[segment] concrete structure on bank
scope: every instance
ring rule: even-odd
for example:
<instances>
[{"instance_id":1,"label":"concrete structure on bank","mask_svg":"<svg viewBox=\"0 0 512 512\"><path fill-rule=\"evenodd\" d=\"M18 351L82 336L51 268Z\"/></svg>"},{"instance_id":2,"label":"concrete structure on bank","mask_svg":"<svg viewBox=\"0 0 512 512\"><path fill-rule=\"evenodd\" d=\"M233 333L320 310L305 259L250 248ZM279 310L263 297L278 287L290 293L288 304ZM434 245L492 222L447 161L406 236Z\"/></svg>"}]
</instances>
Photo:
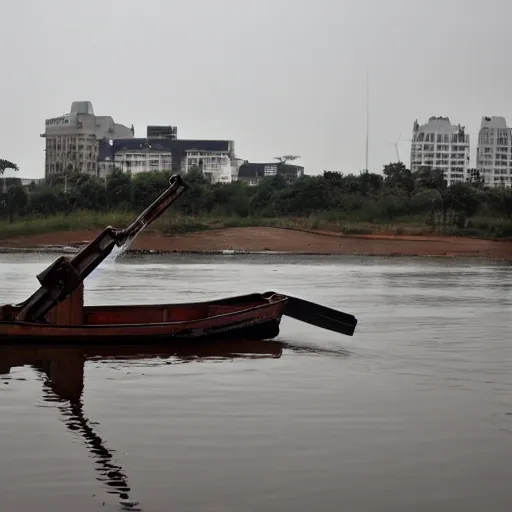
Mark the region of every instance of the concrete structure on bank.
<instances>
[{"instance_id":1,"label":"concrete structure on bank","mask_svg":"<svg viewBox=\"0 0 512 512\"><path fill-rule=\"evenodd\" d=\"M134 129L114 122L112 116L95 116L91 101L76 101L71 104L70 112L59 117L45 120L45 133L40 135L46 139L45 176L66 172L78 172L98 176L98 163L99 141L103 139L114 140L120 138L134 138Z\"/></svg>"},{"instance_id":2,"label":"concrete structure on bank","mask_svg":"<svg viewBox=\"0 0 512 512\"><path fill-rule=\"evenodd\" d=\"M478 142L476 160L476 167L484 181L484 185L490 187L512 187L512 129L508 127L504 117L493 116L491 117L482 117L478 138Z\"/></svg>"},{"instance_id":3,"label":"concrete structure on bank","mask_svg":"<svg viewBox=\"0 0 512 512\"><path fill-rule=\"evenodd\" d=\"M251 186L258 185L264 178L271 177L278 175L282 175L287 181L291 182L301 178L304 176L304 167L295 165L287 164L282 162L260 163L251 163L246 161L238 168L238 179L245 182Z\"/></svg>"},{"instance_id":4,"label":"concrete structure on bank","mask_svg":"<svg viewBox=\"0 0 512 512\"><path fill-rule=\"evenodd\" d=\"M427 123L420 126L416 120L413 126L413 135L411 145L411 171L415 172L422 167L429 167L442 170L448 185L467 181L470 156L470 137L465 132L465 127L459 125L452 125L448 117L431 117Z\"/></svg>"}]
</instances>

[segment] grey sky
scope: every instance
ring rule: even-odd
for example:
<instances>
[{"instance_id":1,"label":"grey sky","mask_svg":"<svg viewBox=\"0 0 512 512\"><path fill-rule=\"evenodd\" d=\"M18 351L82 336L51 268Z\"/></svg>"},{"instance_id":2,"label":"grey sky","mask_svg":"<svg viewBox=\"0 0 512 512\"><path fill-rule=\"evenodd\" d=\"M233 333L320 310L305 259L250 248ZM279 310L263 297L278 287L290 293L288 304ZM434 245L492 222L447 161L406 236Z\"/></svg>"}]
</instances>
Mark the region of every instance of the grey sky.
<instances>
[{"instance_id":1,"label":"grey sky","mask_svg":"<svg viewBox=\"0 0 512 512\"><path fill-rule=\"evenodd\" d=\"M504 115L512 126L512 113L509 99L512 88L510 61L512 6L511 0L336 0L102 0L19 0L3 3L0 51L4 71L0 83L1 113L0 156L19 163L21 176L38 177L44 174L44 144L39 135L44 131L44 119L66 113L73 100L91 100L98 115L112 115L116 122L135 126L137 136L144 136L146 124L177 124L180 138L225 138L235 140L237 156L257 162L288 153L300 155L308 173L318 173L325 169L356 173L365 166L365 69L368 62L370 81L370 171L380 172L383 164L397 160L392 142L402 132L401 157L409 165L409 142L414 118L424 123L431 115L443 115L466 126L470 131L472 165L476 149L476 135L482 115Z\"/></svg>"}]
</instances>

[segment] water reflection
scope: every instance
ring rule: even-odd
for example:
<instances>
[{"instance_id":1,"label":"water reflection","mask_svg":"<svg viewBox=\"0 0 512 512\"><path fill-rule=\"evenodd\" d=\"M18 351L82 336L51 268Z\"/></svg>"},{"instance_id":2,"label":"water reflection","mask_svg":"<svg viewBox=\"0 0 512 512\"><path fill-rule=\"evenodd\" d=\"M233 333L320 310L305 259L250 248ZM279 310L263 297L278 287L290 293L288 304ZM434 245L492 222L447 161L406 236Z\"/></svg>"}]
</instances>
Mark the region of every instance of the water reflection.
<instances>
[{"instance_id":1,"label":"water reflection","mask_svg":"<svg viewBox=\"0 0 512 512\"><path fill-rule=\"evenodd\" d=\"M68 430L82 438L94 460L98 481L105 485L108 493L117 495L122 510L140 511L139 503L130 496L131 491L126 473L114 456L114 452L95 431L92 425L99 425L92 422L86 417L82 398L84 387L84 368L87 360L136 362L143 360L165 359L174 362L187 363L207 359L230 361L241 358L278 358L282 356L283 345L275 341L218 341L220 342L177 344L170 345L120 346L51 346L46 345L32 346L0 346L0 375L10 373L11 368L21 366L32 366L40 376L43 383L43 399L57 407Z\"/></svg>"}]
</instances>

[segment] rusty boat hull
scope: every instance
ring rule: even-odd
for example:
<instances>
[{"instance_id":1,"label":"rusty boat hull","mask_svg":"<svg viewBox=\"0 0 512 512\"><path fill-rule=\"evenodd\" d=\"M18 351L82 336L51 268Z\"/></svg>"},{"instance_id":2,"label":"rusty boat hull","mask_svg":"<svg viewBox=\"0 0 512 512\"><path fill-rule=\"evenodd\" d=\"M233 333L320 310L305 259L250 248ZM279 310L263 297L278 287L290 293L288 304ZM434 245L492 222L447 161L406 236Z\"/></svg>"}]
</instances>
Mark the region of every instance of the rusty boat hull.
<instances>
[{"instance_id":1,"label":"rusty boat hull","mask_svg":"<svg viewBox=\"0 0 512 512\"><path fill-rule=\"evenodd\" d=\"M247 295L205 302L148 305L84 306L81 300L84 291L78 290L69 299L62 302L49 315L46 323L21 322L12 320L0 321L0 343L13 343L118 344L138 344L201 340L224 340L233 339L262 340L275 338L279 333L281 319L284 313L288 300L286 296L272 293ZM10 314L17 315L14 309Z\"/></svg>"}]
</instances>

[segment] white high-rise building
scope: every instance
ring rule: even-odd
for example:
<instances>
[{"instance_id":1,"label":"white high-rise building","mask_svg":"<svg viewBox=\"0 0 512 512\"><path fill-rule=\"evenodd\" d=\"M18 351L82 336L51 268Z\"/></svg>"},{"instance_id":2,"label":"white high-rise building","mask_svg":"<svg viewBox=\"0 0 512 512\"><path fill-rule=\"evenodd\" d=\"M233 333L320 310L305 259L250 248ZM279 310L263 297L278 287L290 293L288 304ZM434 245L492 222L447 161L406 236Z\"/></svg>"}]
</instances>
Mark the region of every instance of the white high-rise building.
<instances>
[{"instance_id":1,"label":"white high-rise building","mask_svg":"<svg viewBox=\"0 0 512 512\"><path fill-rule=\"evenodd\" d=\"M423 167L429 167L442 170L448 185L467 181L470 156L470 145L469 134L465 134L465 127L459 125L452 125L448 117L430 117L428 123L420 126L417 121L414 122L411 146L411 162L410 166L412 173Z\"/></svg>"},{"instance_id":2,"label":"white high-rise building","mask_svg":"<svg viewBox=\"0 0 512 512\"><path fill-rule=\"evenodd\" d=\"M476 162L476 166L485 185L490 187L503 186L508 187L512 186L512 129L507 127L505 118L496 116L488 117L484 116L481 122L481 126L479 132Z\"/></svg>"}]
</instances>

